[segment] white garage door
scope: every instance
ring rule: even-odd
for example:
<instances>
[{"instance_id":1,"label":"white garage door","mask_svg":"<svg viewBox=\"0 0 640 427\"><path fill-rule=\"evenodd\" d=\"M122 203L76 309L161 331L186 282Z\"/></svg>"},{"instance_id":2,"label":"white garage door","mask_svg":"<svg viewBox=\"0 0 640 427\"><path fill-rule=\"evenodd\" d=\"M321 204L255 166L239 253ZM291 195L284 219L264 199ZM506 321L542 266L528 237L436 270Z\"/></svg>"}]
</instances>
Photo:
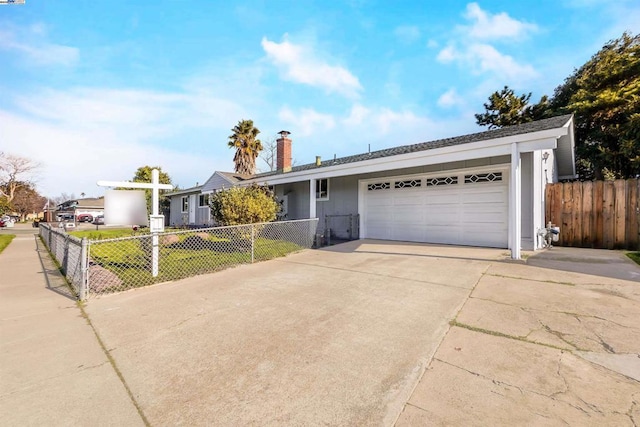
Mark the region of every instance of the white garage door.
<instances>
[{"instance_id":1,"label":"white garage door","mask_svg":"<svg viewBox=\"0 0 640 427\"><path fill-rule=\"evenodd\" d=\"M360 191L364 191L363 210L364 231L366 238L493 247L507 247L508 233L508 190L506 173L499 171L492 172L443 174L438 176L399 178L383 178L373 181L367 181Z\"/></svg>"}]
</instances>

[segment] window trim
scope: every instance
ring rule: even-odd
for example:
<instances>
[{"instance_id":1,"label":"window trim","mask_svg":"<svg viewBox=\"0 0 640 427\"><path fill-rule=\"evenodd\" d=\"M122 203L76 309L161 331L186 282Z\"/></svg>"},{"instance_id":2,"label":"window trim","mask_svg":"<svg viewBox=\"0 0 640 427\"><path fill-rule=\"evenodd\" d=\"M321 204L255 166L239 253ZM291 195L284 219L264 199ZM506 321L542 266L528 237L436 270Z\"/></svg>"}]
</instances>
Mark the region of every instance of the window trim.
<instances>
[{"instance_id":1,"label":"window trim","mask_svg":"<svg viewBox=\"0 0 640 427\"><path fill-rule=\"evenodd\" d=\"M181 212L184 213L188 213L189 209L188 205L189 203L189 196L182 196L181 199Z\"/></svg>"},{"instance_id":2,"label":"window trim","mask_svg":"<svg viewBox=\"0 0 640 427\"><path fill-rule=\"evenodd\" d=\"M321 178L315 180L315 193L316 201L328 201L330 196L330 189L329 178ZM321 185L322 180L326 182L326 191L325 189L326 194L323 198L321 195L321 189L319 192L319 188Z\"/></svg>"},{"instance_id":3,"label":"window trim","mask_svg":"<svg viewBox=\"0 0 640 427\"><path fill-rule=\"evenodd\" d=\"M210 194L199 194L198 197L198 207L201 208L209 207L209 202ZM202 204L201 205L201 201L203 201L206 203Z\"/></svg>"}]
</instances>

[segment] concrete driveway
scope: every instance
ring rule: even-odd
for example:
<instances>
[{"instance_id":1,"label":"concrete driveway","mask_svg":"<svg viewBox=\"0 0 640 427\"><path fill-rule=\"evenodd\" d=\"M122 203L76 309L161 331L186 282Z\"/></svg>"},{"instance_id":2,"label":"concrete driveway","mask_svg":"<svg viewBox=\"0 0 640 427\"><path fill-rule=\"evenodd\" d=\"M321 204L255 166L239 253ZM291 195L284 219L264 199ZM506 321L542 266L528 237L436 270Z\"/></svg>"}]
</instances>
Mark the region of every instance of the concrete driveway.
<instances>
[{"instance_id":1,"label":"concrete driveway","mask_svg":"<svg viewBox=\"0 0 640 427\"><path fill-rule=\"evenodd\" d=\"M516 424L629 425L640 422L640 303L640 288L637 282L539 267L508 261L504 250L363 240L189 279L89 301L86 311L140 408L151 425L512 425Z\"/></svg>"},{"instance_id":2,"label":"concrete driveway","mask_svg":"<svg viewBox=\"0 0 640 427\"><path fill-rule=\"evenodd\" d=\"M307 251L280 259L89 301L86 311L145 415L152 425L368 425L393 424L453 319L474 286L493 261L503 256L503 250L483 249L438 248L422 245L358 241L323 250Z\"/></svg>"}]
</instances>

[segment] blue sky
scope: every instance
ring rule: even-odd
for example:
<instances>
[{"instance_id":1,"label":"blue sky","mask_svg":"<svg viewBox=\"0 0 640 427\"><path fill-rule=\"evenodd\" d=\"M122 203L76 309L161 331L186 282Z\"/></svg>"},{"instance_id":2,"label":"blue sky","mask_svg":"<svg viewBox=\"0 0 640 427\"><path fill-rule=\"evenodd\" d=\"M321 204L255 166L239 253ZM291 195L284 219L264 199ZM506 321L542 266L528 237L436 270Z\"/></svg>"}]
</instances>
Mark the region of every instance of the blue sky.
<instances>
[{"instance_id":1,"label":"blue sky","mask_svg":"<svg viewBox=\"0 0 640 427\"><path fill-rule=\"evenodd\" d=\"M640 3L634 0L477 1L295 1L163 1L27 0L25 5L0 7L0 150L31 158L41 163L36 185L42 194L54 197L64 193L103 195L97 180L129 180L139 165L160 165L183 189L205 181L214 170L233 170L233 151L226 147L231 128L241 119L253 119L263 141L272 139L282 129L292 132L294 160L299 164L313 162L316 155L328 158L379 149L478 131L473 114L480 112L489 94L507 84L518 92L533 92L533 99L548 94L607 41L620 36L623 31L640 32Z\"/></svg>"}]
</instances>

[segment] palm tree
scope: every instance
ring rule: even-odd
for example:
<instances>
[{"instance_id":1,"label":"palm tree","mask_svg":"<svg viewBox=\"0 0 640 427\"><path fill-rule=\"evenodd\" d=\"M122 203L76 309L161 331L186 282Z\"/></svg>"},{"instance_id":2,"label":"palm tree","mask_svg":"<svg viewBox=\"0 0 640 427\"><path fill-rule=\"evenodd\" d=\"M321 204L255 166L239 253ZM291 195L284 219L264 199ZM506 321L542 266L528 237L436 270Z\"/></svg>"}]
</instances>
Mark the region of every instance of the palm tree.
<instances>
[{"instance_id":1,"label":"palm tree","mask_svg":"<svg viewBox=\"0 0 640 427\"><path fill-rule=\"evenodd\" d=\"M261 132L254 125L252 120L240 120L236 126L232 129L233 134L229 136L228 147L237 149L234 156L235 172L240 174L253 175L256 169L256 159L263 148L261 142L256 136Z\"/></svg>"}]
</instances>

